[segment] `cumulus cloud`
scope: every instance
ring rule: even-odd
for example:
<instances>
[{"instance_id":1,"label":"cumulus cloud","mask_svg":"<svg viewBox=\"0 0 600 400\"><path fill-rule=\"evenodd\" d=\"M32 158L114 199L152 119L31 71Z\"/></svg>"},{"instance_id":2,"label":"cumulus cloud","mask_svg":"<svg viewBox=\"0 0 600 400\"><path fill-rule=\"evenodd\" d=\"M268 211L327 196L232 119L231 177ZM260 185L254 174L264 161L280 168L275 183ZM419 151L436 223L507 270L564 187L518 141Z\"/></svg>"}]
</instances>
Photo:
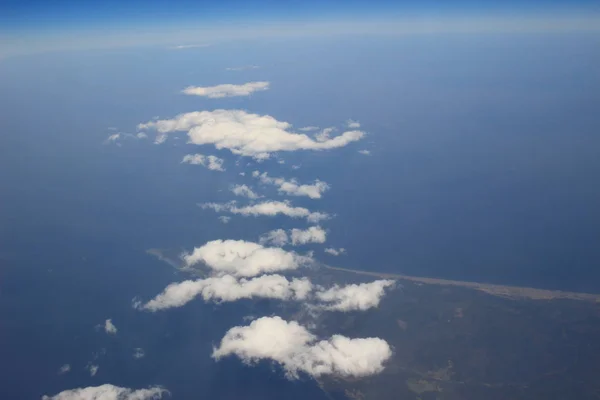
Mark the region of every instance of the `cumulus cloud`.
<instances>
[{"instance_id":1,"label":"cumulus cloud","mask_svg":"<svg viewBox=\"0 0 600 400\"><path fill-rule=\"evenodd\" d=\"M61 392L53 396L43 396L41 400L157 400L163 398L163 395L169 395L168 391L160 387L150 387L146 389L141 389L135 390L116 386L109 384L105 384L100 386L72 389Z\"/></svg>"},{"instance_id":2,"label":"cumulus cloud","mask_svg":"<svg viewBox=\"0 0 600 400\"><path fill-rule=\"evenodd\" d=\"M264 275L250 279L238 279L231 275L195 280L189 280L182 282L170 284L163 292L145 304L142 308L147 310L154 311L170 308L183 306L200 295L205 301L226 302L236 301L241 299L264 298L287 300L301 300L306 298L312 289L312 283L306 278L288 280L282 275Z\"/></svg>"},{"instance_id":3,"label":"cumulus cloud","mask_svg":"<svg viewBox=\"0 0 600 400\"><path fill-rule=\"evenodd\" d=\"M263 317L253 321L250 325L233 327L226 333L218 347L213 350L212 357L218 360L223 357L236 354L243 362L250 364L262 360L271 360L280 364L284 369L289 377L297 377L301 371L316 378L323 375L334 375L346 377L360 377L376 374L384 370L384 364L392 355L391 349L387 342L379 338L365 338L353 339L339 335L335 335L326 340L317 341L317 337L295 321L288 322L278 317Z\"/></svg>"},{"instance_id":4,"label":"cumulus cloud","mask_svg":"<svg viewBox=\"0 0 600 400\"><path fill-rule=\"evenodd\" d=\"M224 211L245 216L268 216L285 215L294 218L306 218L308 221L314 223L331 218L327 213L318 212L314 212L302 207L294 207L287 201L282 202L276 201L267 201L247 206L238 207L235 202L223 203L210 203L198 204L203 209L212 209L217 212L222 212Z\"/></svg>"},{"instance_id":5,"label":"cumulus cloud","mask_svg":"<svg viewBox=\"0 0 600 400\"><path fill-rule=\"evenodd\" d=\"M247 96L257 91L264 91L269 89L270 82L262 81L260 82L249 82L241 85L229 84L224 84L207 87L200 87L190 86L181 91L185 94L190 95L202 96L210 98L218 98L242 96Z\"/></svg>"},{"instance_id":6,"label":"cumulus cloud","mask_svg":"<svg viewBox=\"0 0 600 400\"><path fill-rule=\"evenodd\" d=\"M262 235L259 240L259 244L268 244L280 247L285 245L289 242L288 236L285 230L281 229L277 229L268 232Z\"/></svg>"},{"instance_id":7,"label":"cumulus cloud","mask_svg":"<svg viewBox=\"0 0 600 400\"><path fill-rule=\"evenodd\" d=\"M262 197L253 191L249 186L245 185L246 184L240 185L236 185L232 186L231 190L233 194L237 196L246 197L250 199L256 199Z\"/></svg>"},{"instance_id":8,"label":"cumulus cloud","mask_svg":"<svg viewBox=\"0 0 600 400\"><path fill-rule=\"evenodd\" d=\"M248 277L279 271L296 269L313 261L309 256L302 256L293 252L289 252L279 248L265 247L257 243L240 240L213 240L200 247L196 248L190 253L182 255L185 265L189 267L202 262L217 274L230 274L241 277Z\"/></svg>"},{"instance_id":9,"label":"cumulus cloud","mask_svg":"<svg viewBox=\"0 0 600 400\"><path fill-rule=\"evenodd\" d=\"M329 254L334 256L338 256L346 253L346 249L344 248L334 249L336 248L326 248L324 251Z\"/></svg>"},{"instance_id":10,"label":"cumulus cloud","mask_svg":"<svg viewBox=\"0 0 600 400\"><path fill-rule=\"evenodd\" d=\"M359 150L358 153L365 155L369 155L371 154L370 150L362 149L364 150Z\"/></svg>"},{"instance_id":11,"label":"cumulus cloud","mask_svg":"<svg viewBox=\"0 0 600 400\"><path fill-rule=\"evenodd\" d=\"M328 289L322 289L315 294L320 301L328 303L322 307L327 310L338 311L365 310L378 306L382 297L385 293L385 289L394 286L395 282L392 280L379 280L368 283L356 284L352 284L340 287L336 285Z\"/></svg>"},{"instance_id":12,"label":"cumulus cloud","mask_svg":"<svg viewBox=\"0 0 600 400\"><path fill-rule=\"evenodd\" d=\"M324 243L326 240L326 231L319 226L312 226L305 230L295 229L290 230L290 237L293 245L298 245L310 243Z\"/></svg>"},{"instance_id":13,"label":"cumulus cloud","mask_svg":"<svg viewBox=\"0 0 600 400\"><path fill-rule=\"evenodd\" d=\"M58 374L61 375L66 373L70 371L71 369L71 368L70 364L65 364L59 368Z\"/></svg>"},{"instance_id":14,"label":"cumulus cloud","mask_svg":"<svg viewBox=\"0 0 600 400\"><path fill-rule=\"evenodd\" d=\"M322 131L315 135L315 139L319 142L326 142L324 141L330 140L331 134L336 130L334 129L336 128L330 127L322 130Z\"/></svg>"},{"instance_id":15,"label":"cumulus cloud","mask_svg":"<svg viewBox=\"0 0 600 400\"><path fill-rule=\"evenodd\" d=\"M252 157L258 160L267 159L272 152L284 151L311 150L323 150L343 147L364 137L364 132L357 130L346 131L340 135L321 142L315 140L305 134L294 133L291 129L291 124L277 120L269 115L252 114L242 110L221 110L203 111L181 114L172 119L151 121L137 125L139 130L154 129L163 134L178 131L187 131L190 143L199 145L212 144L218 149L229 149L233 154Z\"/></svg>"},{"instance_id":16,"label":"cumulus cloud","mask_svg":"<svg viewBox=\"0 0 600 400\"><path fill-rule=\"evenodd\" d=\"M228 71L241 71L248 70L259 69L260 67L261 66L253 65L245 65L247 66L234 67L230 67L224 68Z\"/></svg>"},{"instance_id":17,"label":"cumulus cloud","mask_svg":"<svg viewBox=\"0 0 600 400\"><path fill-rule=\"evenodd\" d=\"M330 187L327 183L317 180L312 185L300 184L294 179L287 181L283 178L277 178L271 177L265 172L261 174L259 171L254 171L252 176L260 180L261 183L278 186L278 190L281 194L285 194L293 196L306 196L313 199L318 199L322 197L322 193L329 189Z\"/></svg>"},{"instance_id":18,"label":"cumulus cloud","mask_svg":"<svg viewBox=\"0 0 600 400\"><path fill-rule=\"evenodd\" d=\"M222 172L226 170L223 168L224 160L213 155L206 156L201 154L188 154L183 157L181 163L186 163L194 165L202 165L210 170Z\"/></svg>"},{"instance_id":19,"label":"cumulus cloud","mask_svg":"<svg viewBox=\"0 0 600 400\"><path fill-rule=\"evenodd\" d=\"M226 216L219 216L218 219L224 224L226 224L230 222L231 218L232 217Z\"/></svg>"},{"instance_id":20,"label":"cumulus cloud","mask_svg":"<svg viewBox=\"0 0 600 400\"><path fill-rule=\"evenodd\" d=\"M361 124L357 121L351 120L353 119L348 119L346 122L348 128L352 129L356 129L361 127Z\"/></svg>"},{"instance_id":21,"label":"cumulus cloud","mask_svg":"<svg viewBox=\"0 0 600 400\"><path fill-rule=\"evenodd\" d=\"M288 234L285 230L281 229L272 230L262 235L259 241L262 244L270 244L276 246L283 246L287 244L291 241L292 246L310 243L324 243L326 240L326 231L317 225L304 230L298 229L291 229Z\"/></svg>"},{"instance_id":22,"label":"cumulus cloud","mask_svg":"<svg viewBox=\"0 0 600 400\"><path fill-rule=\"evenodd\" d=\"M105 332L109 334L115 335L117 333L117 329L115 325L113 324L111 319L107 319L105 322L104 327Z\"/></svg>"}]
</instances>

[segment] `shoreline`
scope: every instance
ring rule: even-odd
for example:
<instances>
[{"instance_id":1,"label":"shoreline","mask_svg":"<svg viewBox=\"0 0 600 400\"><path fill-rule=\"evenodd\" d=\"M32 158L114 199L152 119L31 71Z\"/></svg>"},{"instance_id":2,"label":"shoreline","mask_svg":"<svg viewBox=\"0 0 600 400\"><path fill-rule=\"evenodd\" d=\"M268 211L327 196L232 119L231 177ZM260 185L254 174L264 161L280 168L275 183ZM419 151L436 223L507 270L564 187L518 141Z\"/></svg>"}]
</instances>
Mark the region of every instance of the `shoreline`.
<instances>
[{"instance_id":1,"label":"shoreline","mask_svg":"<svg viewBox=\"0 0 600 400\"><path fill-rule=\"evenodd\" d=\"M324 265L325 268L331 270L383 278L402 280L425 284L463 287L477 290L491 295L514 299L519 299L546 300L565 299L596 302L600 303L600 294L596 294L555 290L541 289L526 287L481 283L466 281L462 281L412 276L408 275L358 270Z\"/></svg>"}]
</instances>

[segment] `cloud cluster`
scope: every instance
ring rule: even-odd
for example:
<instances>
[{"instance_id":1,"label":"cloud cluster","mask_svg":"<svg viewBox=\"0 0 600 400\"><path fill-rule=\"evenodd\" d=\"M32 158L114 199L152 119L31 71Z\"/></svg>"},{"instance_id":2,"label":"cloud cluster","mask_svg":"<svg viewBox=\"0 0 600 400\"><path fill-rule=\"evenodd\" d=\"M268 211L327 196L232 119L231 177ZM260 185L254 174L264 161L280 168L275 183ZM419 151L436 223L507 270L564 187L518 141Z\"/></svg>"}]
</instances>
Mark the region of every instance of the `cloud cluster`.
<instances>
[{"instance_id":1,"label":"cloud cluster","mask_svg":"<svg viewBox=\"0 0 600 400\"><path fill-rule=\"evenodd\" d=\"M118 331L115 325L113 324L111 319L107 319L105 322L104 327L105 332L108 334L110 334L115 335L117 332Z\"/></svg>"},{"instance_id":2,"label":"cloud cluster","mask_svg":"<svg viewBox=\"0 0 600 400\"><path fill-rule=\"evenodd\" d=\"M314 223L331 218L327 213L318 212L314 212L302 207L294 207L287 201L282 202L278 201L268 201L246 206L238 207L234 201L227 203L210 203L198 204L203 209L211 209L217 212L228 212L245 216L272 216L283 215L295 218L304 218L308 221Z\"/></svg>"},{"instance_id":3,"label":"cloud cluster","mask_svg":"<svg viewBox=\"0 0 600 400\"><path fill-rule=\"evenodd\" d=\"M281 229L273 230L261 236L260 241L261 244L270 244L276 246L282 246L287 244L291 241L292 246L310 243L324 243L326 240L326 231L319 226L313 226L303 230L294 228L289 231L289 235L285 230Z\"/></svg>"},{"instance_id":4,"label":"cloud cluster","mask_svg":"<svg viewBox=\"0 0 600 400\"><path fill-rule=\"evenodd\" d=\"M237 185L232 186L231 189L232 193L237 196L246 197L250 199L256 199L262 197L256 193L248 186L244 184L242 185L237 184Z\"/></svg>"},{"instance_id":5,"label":"cloud cluster","mask_svg":"<svg viewBox=\"0 0 600 400\"><path fill-rule=\"evenodd\" d=\"M141 307L146 310L153 311L182 306L200 295L205 301L226 302L236 301L241 299L264 298L287 300L301 300L306 298L312 289L312 283L306 278L288 280L282 275L264 275L250 279L243 278L239 279L231 275L224 275L219 277L212 277L205 279L191 280L170 284L164 291Z\"/></svg>"},{"instance_id":6,"label":"cloud cluster","mask_svg":"<svg viewBox=\"0 0 600 400\"><path fill-rule=\"evenodd\" d=\"M190 95L202 96L210 98L222 98L227 97L248 96L254 92L268 90L270 83L268 82L261 81L259 82L249 82L241 85L229 84L224 84L207 87L200 87L190 86L181 91L185 94Z\"/></svg>"},{"instance_id":7,"label":"cloud cluster","mask_svg":"<svg viewBox=\"0 0 600 400\"><path fill-rule=\"evenodd\" d=\"M163 398L163 395L168 395L169 393L166 389L159 387L152 387L145 389L134 390L109 384L105 384L100 386L72 389L61 392L53 396L43 396L41 400L157 400Z\"/></svg>"},{"instance_id":8,"label":"cloud cluster","mask_svg":"<svg viewBox=\"0 0 600 400\"><path fill-rule=\"evenodd\" d=\"M353 284L340 287L336 285L328 289L322 289L316 293L316 297L321 301L327 303L322 307L327 310L338 311L365 310L378 306L382 297L385 293L385 289L394 286L395 282L392 280L378 280L369 283Z\"/></svg>"},{"instance_id":9,"label":"cloud cluster","mask_svg":"<svg viewBox=\"0 0 600 400\"><path fill-rule=\"evenodd\" d=\"M189 267L201 262L218 274L229 274L239 277L248 277L255 276L265 273L296 269L313 261L309 256L303 256L293 252L289 252L279 248L265 247L257 243L240 240L213 240L202 246L194 249L191 253L182 255L185 265Z\"/></svg>"},{"instance_id":10,"label":"cloud cluster","mask_svg":"<svg viewBox=\"0 0 600 400\"><path fill-rule=\"evenodd\" d=\"M219 346L214 349L212 356L216 359L231 355L236 355L247 364L263 360L271 360L279 363L290 377L295 377L302 372L314 377L331 374L347 377L360 377L372 375L381 372L384 368L384 364L392 355L391 348L387 342L379 338L365 338L353 339L338 335L334 335L330 339L318 341L316 337L305 328L294 321L289 322L277 317L263 317L254 321L248 326L239 326L231 328L224 336Z\"/></svg>"},{"instance_id":11,"label":"cloud cluster","mask_svg":"<svg viewBox=\"0 0 600 400\"><path fill-rule=\"evenodd\" d=\"M194 165L202 165L210 170L223 172L225 170L223 166L224 160L213 155L206 156L201 154L188 154L183 157L181 163L186 163Z\"/></svg>"},{"instance_id":12,"label":"cloud cluster","mask_svg":"<svg viewBox=\"0 0 600 400\"><path fill-rule=\"evenodd\" d=\"M242 110L226 110L221 109L212 111L203 111L181 114L172 119L151 121L137 125L139 130L154 129L163 134L178 131L187 131L190 143L199 145L212 144L218 149L229 149L233 154L252 157L259 160L268 158L271 153L281 151L312 150L323 150L343 147L364 137L364 132L357 130L346 131L340 135L321 142L314 140L305 134L293 133L290 123L279 121L268 115L253 114Z\"/></svg>"},{"instance_id":13,"label":"cloud cluster","mask_svg":"<svg viewBox=\"0 0 600 400\"><path fill-rule=\"evenodd\" d=\"M338 256L346 253L346 249L344 248L334 249L336 248L325 248L324 251L326 253L334 256Z\"/></svg>"},{"instance_id":14,"label":"cloud cluster","mask_svg":"<svg viewBox=\"0 0 600 400\"><path fill-rule=\"evenodd\" d=\"M313 199L318 199L322 197L322 193L329 189L330 187L327 183L317 180L311 185L307 185L305 184L301 185L294 179L287 181L283 178L277 178L271 177L265 172L261 174L259 171L253 171L252 176L260 180L261 183L278 186L278 190L281 194L285 194L293 196L306 196Z\"/></svg>"}]
</instances>

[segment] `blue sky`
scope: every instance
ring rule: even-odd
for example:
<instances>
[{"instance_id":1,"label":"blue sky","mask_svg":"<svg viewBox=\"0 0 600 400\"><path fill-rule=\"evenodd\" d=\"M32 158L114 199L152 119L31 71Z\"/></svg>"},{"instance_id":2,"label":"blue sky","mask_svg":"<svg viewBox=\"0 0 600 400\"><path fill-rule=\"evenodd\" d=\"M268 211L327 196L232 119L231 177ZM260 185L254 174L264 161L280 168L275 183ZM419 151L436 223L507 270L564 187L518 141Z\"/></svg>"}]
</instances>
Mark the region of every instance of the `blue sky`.
<instances>
[{"instance_id":1,"label":"blue sky","mask_svg":"<svg viewBox=\"0 0 600 400\"><path fill-rule=\"evenodd\" d=\"M420 32L424 26L442 31L459 29L475 31L490 25L485 19L495 18L500 30L544 30L557 28L571 30L597 30L600 7L596 1L582 0L568 2L559 0L547 1L534 0L498 2L488 1L471 1L449 2L432 0L424 1L353 0L345 1L328 0L286 1L258 0L192 1L188 0L166 1L162 0L104 1L89 0L79 1L70 0L51 2L36 0L18 1L10 0L0 3L0 57L54 50L79 50L128 46L178 44L183 41L215 42L241 38L292 35L346 33L382 33L399 30ZM407 23L412 26L402 28Z\"/></svg>"}]
</instances>

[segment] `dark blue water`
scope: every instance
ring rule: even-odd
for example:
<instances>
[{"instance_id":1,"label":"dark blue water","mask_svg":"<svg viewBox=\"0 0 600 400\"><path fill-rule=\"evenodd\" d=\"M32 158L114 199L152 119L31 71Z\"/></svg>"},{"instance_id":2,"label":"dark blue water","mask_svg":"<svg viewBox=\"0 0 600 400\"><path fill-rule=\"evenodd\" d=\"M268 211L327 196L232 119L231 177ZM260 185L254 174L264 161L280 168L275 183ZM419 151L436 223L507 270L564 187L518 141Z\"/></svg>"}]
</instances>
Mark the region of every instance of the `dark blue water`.
<instances>
[{"instance_id":1,"label":"dark blue water","mask_svg":"<svg viewBox=\"0 0 600 400\"><path fill-rule=\"evenodd\" d=\"M269 229L306 226L301 220L235 217L229 225L220 224L215 213L199 210L196 202L230 200L230 183L256 183L237 174L257 168L273 175L325 180L333 187L322 200L294 199L294 203L337 215L323 225L329 230L328 245L348 248L348 255L328 259L316 245L318 259L339 266L446 278L595 292L600 291L600 247L600 187L596 184L600 169L600 114L600 58L597 52L598 37L547 37L514 35L510 37L381 39L307 42L266 42L249 46L231 45L187 52L166 52L161 49L50 55L1 61L0 68L1 141L0 152L0 375L14 377L0 386L1 398L34 398L74 387L109 383L131 387L163 384L178 398L320 398L313 382L289 382L267 364L245 368L235 358L216 363L209 357L213 346L232 325L240 324L248 308L233 304L216 307L195 302L184 308L152 314L132 310L132 297L150 298L172 281L183 279L171 267L143 253L147 248L189 248L213 239L254 239ZM272 161L248 167L234 167L235 156L208 148L197 149L172 140L161 146L131 139L119 147L102 145L111 125L127 132L156 115L168 118L176 113L223 107L267 113L298 126L340 124L348 118L359 119L370 135L362 143L330 152L287 154L285 166ZM272 89L248 99L209 100L178 95L183 86L271 79ZM226 174L178 164L184 154L197 151L226 158ZM94 327L110 317L120 331L113 338ZM264 68L232 75L223 68L256 63ZM92 360L101 367L93 379L83 367ZM147 355L139 361L131 356L134 348L143 347ZM58 377L58 367L70 363L73 371ZM370 157L356 153L362 147L373 151ZM291 164L302 164L301 170L291 171ZM277 199L272 189L260 189Z\"/></svg>"}]
</instances>

